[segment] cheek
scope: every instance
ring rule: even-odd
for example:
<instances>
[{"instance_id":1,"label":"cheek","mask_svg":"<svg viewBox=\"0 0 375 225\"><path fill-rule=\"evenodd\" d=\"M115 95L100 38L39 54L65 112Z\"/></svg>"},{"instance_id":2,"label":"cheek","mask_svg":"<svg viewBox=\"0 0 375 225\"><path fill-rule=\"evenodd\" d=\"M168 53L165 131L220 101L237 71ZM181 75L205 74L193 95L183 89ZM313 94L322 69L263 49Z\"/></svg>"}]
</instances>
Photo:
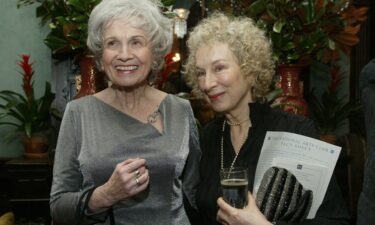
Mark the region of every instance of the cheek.
<instances>
[{"instance_id":1,"label":"cheek","mask_svg":"<svg viewBox=\"0 0 375 225\"><path fill-rule=\"evenodd\" d=\"M198 79L197 77L197 84L200 91L201 89L201 92L204 88L204 79Z\"/></svg>"},{"instance_id":2,"label":"cheek","mask_svg":"<svg viewBox=\"0 0 375 225\"><path fill-rule=\"evenodd\" d=\"M111 64L112 58L113 58L113 54L110 54L112 53L108 51L104 51L102 55L102 59L101 60L104 67L110 64Z\"/></svg>"}]
</instances>

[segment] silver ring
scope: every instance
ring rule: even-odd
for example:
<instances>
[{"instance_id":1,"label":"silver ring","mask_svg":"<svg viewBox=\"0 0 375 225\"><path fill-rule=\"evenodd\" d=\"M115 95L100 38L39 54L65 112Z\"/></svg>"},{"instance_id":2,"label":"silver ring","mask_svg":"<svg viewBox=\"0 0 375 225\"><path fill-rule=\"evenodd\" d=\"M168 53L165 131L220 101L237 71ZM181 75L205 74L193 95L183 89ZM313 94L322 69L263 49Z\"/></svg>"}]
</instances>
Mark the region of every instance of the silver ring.
<instances>
[{"instance_id":1,"label":"silver ring","mask_svg":"<svg viewBox=\"0 0 375 225\"><path fill-rule=\"evenodd\" d=\"M140 185L139 180L140 179L136 178L136 184L139 186Z\"/></svg>"},{"instance_id":2,"label":"silver ring","mask_svg":"<svg viewBox=\"0 0 375 225\"><path fill-rule=\"evenodd\" d=\"M133 173L135 173L135 177L138 178L140 176L140 172L141 171L137 170Z\"/></svg>"}]
</instances>

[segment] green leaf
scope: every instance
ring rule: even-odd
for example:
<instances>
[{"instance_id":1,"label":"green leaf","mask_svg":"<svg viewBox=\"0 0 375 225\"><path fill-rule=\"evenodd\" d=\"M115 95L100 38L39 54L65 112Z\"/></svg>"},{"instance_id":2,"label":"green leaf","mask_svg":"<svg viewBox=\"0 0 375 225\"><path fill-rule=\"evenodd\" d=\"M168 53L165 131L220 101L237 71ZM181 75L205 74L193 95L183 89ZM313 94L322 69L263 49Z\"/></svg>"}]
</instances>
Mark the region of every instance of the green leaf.
<instances>
[{"instance_id":1,"label":"green leaf","mask_svg":"<svg viewBox=\"0 0 375 225\"><path fill-rule=\"evenodd\" d=\"M48 35L44 42L47 46L52 50L54 54L59 52L65 49L70 48L68 43L67 40L59 38L60 37L54 37L56 36Z\"/></svg>"},{"instance_id":2,"label":"green leaf","mask_svg":"<svg viewBox=\"0 0 375 225\"><path fill-rule=\"evenodd\" d=\"M175 4L175 0L161 0L161 3L165 6L167 7L172 5Z\"/></svg>"},{"instance_id":3,"label":"green leaf","mask_svg":"<svg viewBox=\"0 0 375 225\"><path fill-rule=\"evenodd\" d=\"M250 6L249 9L248 9L251 14L256 16L265 11L266 7L267 4L265 0L256 0L258 1L254 1Z\"/></svg>"},{"instance_id":4,"label":"green leaf","mask_svg":"<svg viewBox=\"0 0 375 225\"><path fill-rule=\"evenodd\" d=\"M275 33L281 33L281 31L284 25L285 25L285 21L281 20L278 20L274 23L273 30Z\"/></svg>"},{"instance_id":5,"label":"green leaf","mask_svg":"<svg viewBox=\"0 0 375 225\"><path fill-rule=\"evenodd\" d=\"M328 39L328 46L330 50L335 50L336 49L336 45L335 41L331 40L333 39Z\"/></svg>"}]
</instances>

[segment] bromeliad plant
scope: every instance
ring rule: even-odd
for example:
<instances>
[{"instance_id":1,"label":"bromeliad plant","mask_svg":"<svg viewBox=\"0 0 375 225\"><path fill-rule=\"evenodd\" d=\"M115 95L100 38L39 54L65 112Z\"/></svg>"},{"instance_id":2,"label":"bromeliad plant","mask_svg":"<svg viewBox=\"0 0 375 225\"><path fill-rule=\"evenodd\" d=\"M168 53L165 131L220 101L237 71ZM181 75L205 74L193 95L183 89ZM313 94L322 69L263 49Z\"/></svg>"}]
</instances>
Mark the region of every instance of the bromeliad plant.
<instances>
[{"instance_id":1,"label":"bromeliad plant","mask_svg":"<svg viewBox=\"0 0 375 225\"><path fill-rule=\"evenodd\" d=\"M52 116L59 118L60 114L58 110L50 107L55 97L55 94L51 92L51 87L50 83L46 82L45 91L43 96L39 98L35 98L34 93L34 83L33 78L34 72L33 67L33 62L30 62L30 55L21 55L21 59L17 62L23 71L21 73L23 82L22 87L24 93L20 94L10 90L6 90L0 91L0 126L12 126L15 128L5 136L5 140L8 142L19 135L24 135L30 139L34 134L42 132L52 128L52 124L51 122Z\"/></svg>"}]
</instances>

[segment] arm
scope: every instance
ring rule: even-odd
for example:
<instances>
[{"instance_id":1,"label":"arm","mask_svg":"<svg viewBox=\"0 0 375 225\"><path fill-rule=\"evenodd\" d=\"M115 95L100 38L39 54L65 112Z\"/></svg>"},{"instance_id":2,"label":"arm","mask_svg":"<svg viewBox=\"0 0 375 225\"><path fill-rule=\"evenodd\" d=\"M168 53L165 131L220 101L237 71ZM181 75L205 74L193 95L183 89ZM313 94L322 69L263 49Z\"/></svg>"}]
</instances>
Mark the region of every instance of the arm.
<instances>
[{"instance_id":1,"label":"arm","mask_svg":"<svg viewBox=\"0 0 375 225\"><path fill-rule=\"evenodd\" d=\"M198 132L194 115L192 110L189 105L188 117L188 121L190 129L189 130L190 134L189 135L189 153L186 164L184 170L183 179L184 201L185 208L190 220L194 221L197 217L196 193L199 180L199 164L201 156L201 152L199 144Z\"/></svg>"},{"instance_id":2,"label":"arm","mask_svg":"<svg viewBox=\"0 0 375 225\"><path fill-rule=\"evenodd\" d=\"M52 184L50 205L52 218L60 224L74 224L75 222L76 210L80 202L85 201L85 196L88 192L89 187L84 190L82 188L82 175L80 171L78 159L78 134L76 124L73 117L73 112L71 109L70 104L68 104L61 124L56 150L53 173L53 180Z\"/></svg>"}]
</instances>

